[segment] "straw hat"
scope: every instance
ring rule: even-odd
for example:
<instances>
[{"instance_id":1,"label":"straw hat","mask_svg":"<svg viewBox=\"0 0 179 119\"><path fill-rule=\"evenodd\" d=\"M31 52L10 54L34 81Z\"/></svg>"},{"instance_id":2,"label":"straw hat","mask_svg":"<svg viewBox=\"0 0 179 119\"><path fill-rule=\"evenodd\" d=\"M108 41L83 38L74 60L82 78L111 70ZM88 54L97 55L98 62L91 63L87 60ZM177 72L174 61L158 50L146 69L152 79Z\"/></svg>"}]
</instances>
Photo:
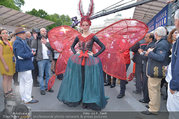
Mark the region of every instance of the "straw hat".
<instances>
[{"instance_id":1,"label":"straw hat","mask_svg":"<svg viewBox=\"0 0 179 119\"><path fill-rule=\"evenodd\" d=\"M15 33L14 34L16 35L21 33L25 33L25 31L26 33L25 28L21 27L17 27L19 28L15 29Z\"/></svg>"}]
</instances>

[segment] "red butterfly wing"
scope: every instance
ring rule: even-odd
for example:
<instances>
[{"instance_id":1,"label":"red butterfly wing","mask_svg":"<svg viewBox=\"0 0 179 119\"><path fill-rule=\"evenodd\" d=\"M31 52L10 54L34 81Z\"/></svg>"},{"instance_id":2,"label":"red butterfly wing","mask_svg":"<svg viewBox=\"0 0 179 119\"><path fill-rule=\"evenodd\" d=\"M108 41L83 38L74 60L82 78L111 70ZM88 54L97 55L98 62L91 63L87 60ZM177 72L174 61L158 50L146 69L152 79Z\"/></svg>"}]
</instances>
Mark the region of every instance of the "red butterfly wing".
<instances>
[{"instance_id":1,"label":"red butterfly wing","mask_svg":"<svg viewBox=\"0 0 179 119\"><path fill-rule=\"evenodd\" d=\"M123 54L123 52L131 47L136 43L144 38L145 34L148 32L148 28L143 22L133 19L123 19L125 20L121 20L105 28L96 33L96 35L100 40L106 46L106 50L99 56L101 60L103 65L103 69L106 73L111 75L112 76L117 78L126 80L126 66ZM98 47L95 43L94 51L98 51L99 49L99 45Z\"/></svg>"},{"instance_id":2,"label":"red butterfly wing","mask_svg":"<svg viewBox=\"0 0 179 119\"><path fill-rule=\"evenodd\" d=\"M55 73L58 75L59 74L64 73L66 68L67 62L70 56L73 54L71 50L71 46L74 41L74 40L80 33L76 30L70 27L71 26L64 26L66 25L62 26L56 27L49 31L48 36L51 47L59 52L60 52L60 54L56 64L56 69Z\"/></svg>"}]
</instances>

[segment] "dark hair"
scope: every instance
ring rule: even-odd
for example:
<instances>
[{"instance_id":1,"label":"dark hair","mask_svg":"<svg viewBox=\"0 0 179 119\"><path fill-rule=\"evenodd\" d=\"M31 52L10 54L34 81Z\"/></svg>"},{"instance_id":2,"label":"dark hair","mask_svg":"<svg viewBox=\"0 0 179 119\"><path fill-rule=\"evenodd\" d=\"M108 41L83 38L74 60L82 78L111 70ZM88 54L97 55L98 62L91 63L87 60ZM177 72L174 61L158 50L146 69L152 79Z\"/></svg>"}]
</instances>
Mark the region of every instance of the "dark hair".
<instances>
[{"instance_id":1,"label":"dark hair","mask_svg":"<svg viewBox=\"0 0 179 119\"><path fill-rule=\"evenodd\" d=\"M5 29L1 29L0 32L1 35L2 31L7 30ZM0 40L2 40L2 37L0 35Z\"/></svg>"},{"instance_id":2,"label":"dark hair","mask_svg":"<svg viewBox=\"0 0 179 119\"><path fill-rule=\"evenodd\" d=\"M176 29L175 27L169 34L167 39L169 43L172 43L173 42L172 37L173 33L177 30Z\"/></svg>"},{"instance_id":3,"label":"dark hair","mask_svg":"<svg viewBox=\"0 0 179 119\"><path fill-rule=\"evenodd\" d=\"M38 33L36 34L40 33L40 30L36 28L33 28L32 31L32 33Z\"/></svg>"},{"instance_id":4,"label":"dark hair","mask_svg":"<svg viewBox=\"0 0 179 119\"><path fill-rule=\"evenodd\" d=\"M152 33L151 32L149 38L152 38L152 41L154 41L154 34Z\"/></svg>"},{"instance_id":5,"label":"dark hair","mask_svg":"<svg viewBox=\"0 0 179 119\"><path fill-rule=\"evenodd\" d=\"M3 41L1 36L0 35L0 40L2 40L3 44L5 45L7 44ZM2 31L6 30L7 31L6 29L1 29L0 32L1 35Z\"/></svg>"},{"instance_id":6,"label":"dark hair","mask_svg":"<svg viewBox=\"0 0 179 119\"><path fill-rule=\"evenodd\" d=\"M1 29L0 32L1 35L2 31L6 30L7 31L6 29ZM2 39L2 37L0 36L1 41Z\"/></svg>"}]
</instances>

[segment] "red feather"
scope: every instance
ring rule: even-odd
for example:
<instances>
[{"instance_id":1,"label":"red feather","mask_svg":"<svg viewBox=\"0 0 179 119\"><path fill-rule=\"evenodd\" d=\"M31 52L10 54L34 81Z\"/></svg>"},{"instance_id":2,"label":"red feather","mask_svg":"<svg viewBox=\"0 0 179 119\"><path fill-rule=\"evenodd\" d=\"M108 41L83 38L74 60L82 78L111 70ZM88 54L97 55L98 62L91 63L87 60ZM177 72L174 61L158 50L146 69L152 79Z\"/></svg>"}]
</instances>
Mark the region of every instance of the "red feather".
<instances>
[{"instance_id":1,"label":"red feather","mask_svg":"<svg viewBox=\"0 0 179 119\"><path fill-rule=\"evenodd\" d=\"M91 0L91 2L89 6L88 15L89 17L92 16L94 8L94 4L93 0Z\"/></svg>"},{"instance_id":2,"label":"red feather","mask_svg":"<svg viewBox=\"0 0 179 119\"><path fill-rule=\"evenodd\" d=\"M84 14L82 3L82 0L80 0L79 3L79 10L81 17L88 16L86 17L90 17L93 13L94 8L94 4L93 0L90 0L90 2L88 10L87 15Z\"/></svg>"},{"instance_id":3,"label":"red feather","mask_svg":"<svg viewBox=\"0 0 179 119\"><path fill-rule=\"evenodd\" d=\"M79 2L79 11L82 18L84 16L84 12L83 12L81 0Z\"/></svg>"}]
</instances>

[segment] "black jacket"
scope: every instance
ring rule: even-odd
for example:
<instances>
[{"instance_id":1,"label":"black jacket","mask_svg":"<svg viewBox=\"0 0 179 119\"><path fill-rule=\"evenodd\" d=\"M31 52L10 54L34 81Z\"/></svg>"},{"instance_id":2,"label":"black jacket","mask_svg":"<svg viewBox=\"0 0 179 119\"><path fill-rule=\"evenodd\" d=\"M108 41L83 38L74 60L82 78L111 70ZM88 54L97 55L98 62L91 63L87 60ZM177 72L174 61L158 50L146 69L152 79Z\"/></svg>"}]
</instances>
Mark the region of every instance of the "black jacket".
<instances>
[{"instance_id":1,"label":"black jacket","mask_svg":"<svg viewBox=\"0 0 179 119\"><path fill-rule=\"evenodd\" d=\"M140 47L140 43L138 41L135 45L130 48L132 51L133 53L134 51L134 55L132 59L134 63L141 64L142 64L142 59L138 51L138 50Z\"/></svg>"},{"instance_id":2,"label":"black jacket","mask_svg":"<svg viewBox=\"0 0 179 119\"><path fill-rule=\"evenodd\" d=\"M37 61L43 60L42 47L41 39L38 38L37 40L35 39L33 39L31 44L31 48L33 48L37 50L36 57L35 57ZM48 55L51 62L53 58L52 57L53 50L52 47L51 48L49 41L48 43L47 41L46 46L48 49L50 53L48 53Z\"/></svg>"}]
</instances>

